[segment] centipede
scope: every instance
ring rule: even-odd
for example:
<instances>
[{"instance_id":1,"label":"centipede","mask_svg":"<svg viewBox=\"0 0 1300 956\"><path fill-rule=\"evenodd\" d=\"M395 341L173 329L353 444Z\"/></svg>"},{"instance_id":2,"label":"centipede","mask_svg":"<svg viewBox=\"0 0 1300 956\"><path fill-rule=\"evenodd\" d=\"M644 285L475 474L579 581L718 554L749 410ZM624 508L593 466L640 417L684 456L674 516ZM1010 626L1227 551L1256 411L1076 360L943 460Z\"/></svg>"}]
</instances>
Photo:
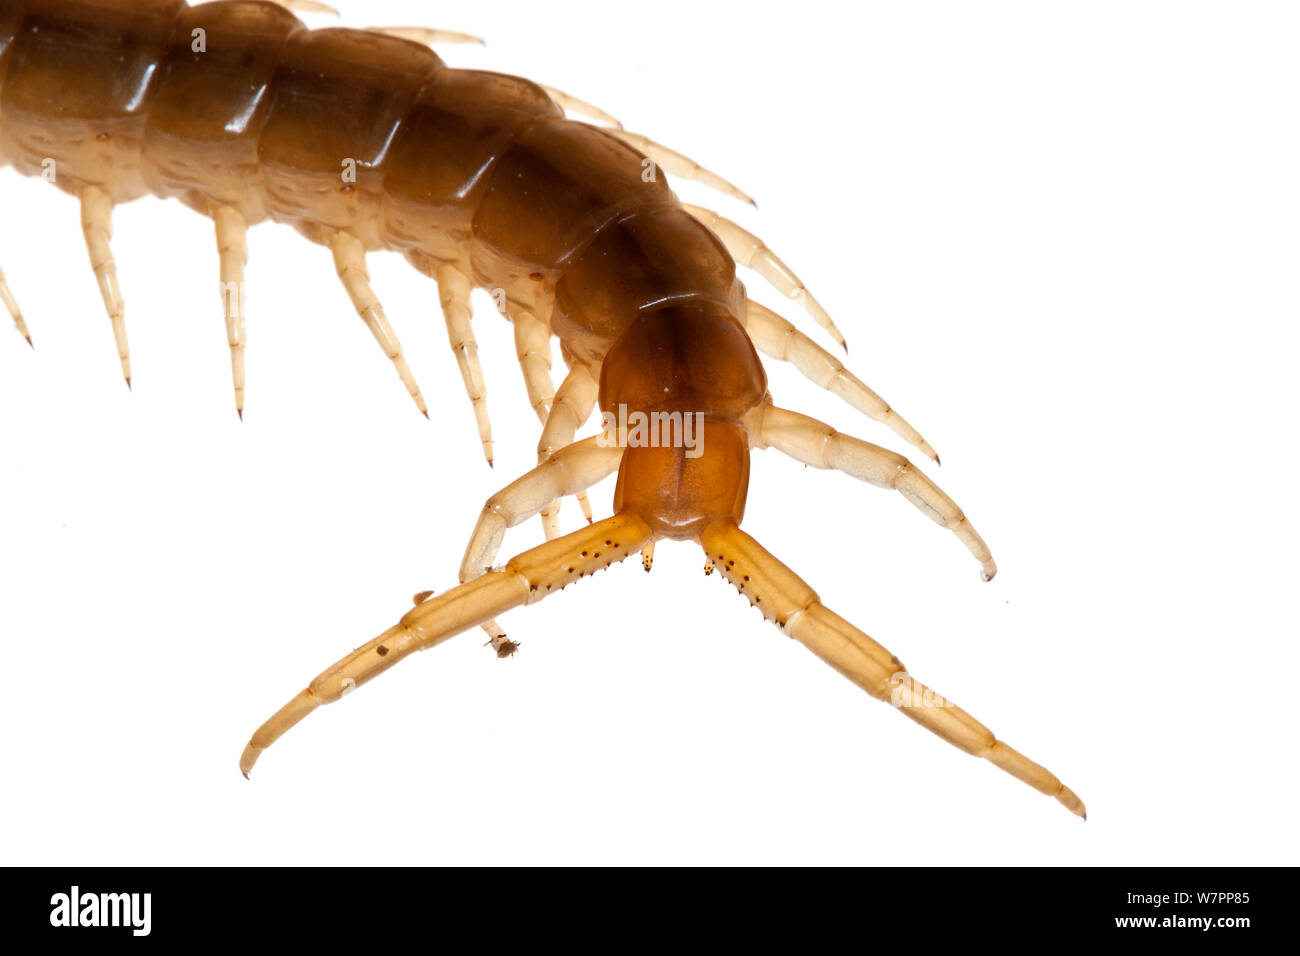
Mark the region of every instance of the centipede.
<instances>
[{"instance_id":1,"label":"centipede","mask_svg":"<svg viewBox=\"0 0 1300 956\"><path fill-rule=\"evenodd\" d=\"M247 326L256 320L244 294L251 226L286 224L329 257L348 307L379 348L356 360L387 364L410 410L438 424L459 413L473 421L473 446L446 450L454 468L498 474L487 381L474 329L479 318L508 323L528 407L518 411L537 420L536 467L503 484L482 506L454 581L415 595L394 624L327 667L252 732L237 762L244 776L289 729L418 652L479 630L489 653L504 661L520 652L519 636L498 621L513 609L533 605L628 559L651 571L657 541L698 546L706 574L724 580L778 629L872 696L963 752L983 759L1086 819L1085 803L1047 768L1012 748L959 706L913 678L897 656L827 605L805 580L743 529L753 453L765 450L896 493L968 551L986 582L998 572L992 553L961 507L912 459L776 403L767 376L772 363L784 364L937 467L940 456L900 412L848 368L840 326L771 244L727 215L725 204L754 205L749 193L677 149L626 128L600 104L513 75L448 65L446 47L477 38L432 26L345 28L316 22L330 11L312 0L225 0L189 6L182 0L0 0L0 163L73 196L103 314L100 326L127 388L133 383L130 328L112 240L115 209L143 197L174 199L211 222L220 302L205 301L228 346L232 418L243 419L248 401ZM430 402L371 281L368 257L395 252L435 285L453 363L465 396L460 410ZM0 297L15 329L6 348L40 345L30 294L13 268L0 276ZM507 532L538 518L545 542L501 559ZM769 286L791 302L784 315L751 298L743 279ZM671 186L688 181L720 196L710 207L682 201ZM597 515L588 493L607 478L615 481L611 514ZM563 501L578 505L583 526L565 533L558 518ZM476 315L470 297L487 292L493 315Z\"/></svg>"}]
</instances>

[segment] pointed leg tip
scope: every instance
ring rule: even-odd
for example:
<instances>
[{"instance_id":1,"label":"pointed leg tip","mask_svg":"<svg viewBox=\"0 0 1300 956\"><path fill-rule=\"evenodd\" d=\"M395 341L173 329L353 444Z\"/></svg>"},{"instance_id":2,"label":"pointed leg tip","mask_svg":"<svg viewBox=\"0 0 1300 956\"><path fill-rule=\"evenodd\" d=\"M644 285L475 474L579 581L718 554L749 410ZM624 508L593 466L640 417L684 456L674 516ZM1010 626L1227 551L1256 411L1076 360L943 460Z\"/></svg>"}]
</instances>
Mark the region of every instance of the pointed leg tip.
<instances>
[{"instance_id":1,"label":"pointed leg tip","mask_svg":"<svg viewBox=\"0 0 1300 956\"><path fill-rule=\"evenodd\" d=\"M128 375L125 379L125 384L129 391L133 391L131 378Z\"/></svg>"},{"instance_id":2,"label":"pointed leg tip","mask_svg":"<svg viewBox=\"0 0 1300 956\"><path fill-rule=\"evenodd\" d=\"M1071 790L1067 787L1062 786L1061 792L1057 795L1056 799L1064 806L1074 814L1086 822L1087 818L1087 814L1086 807L1082 800Z\"/></svg>"},{"instance_id":3,"label":"pointed leg tip","mask_svg":"<svg viewBox=\"0 0 1300 956\"><path fill-rule=\"evenodd\" d=\"M240 422L244 422L244 413L242 408L237 408L237 412Z\"/></svg>"},{"instance_id":4,"label":"pointed leg tip","mask_svg":"<svg viewBox=\"0 0 1300 956\"><path fill-rule=\"evenodd\" d=\"M427 409L421 409L421 413L427 420L431 420Z\"/></svg>"},{"instance_id":5,"label":"pointed leg tip","mask_svg":"<svg viewBox=\"0 0 1300 956\"><path fill-rule=\"evenodd\" d=\"M32 339L30 335L26 335L25 338L28 345L34 350L34 344Z\"/></svg>"}]
</instances>

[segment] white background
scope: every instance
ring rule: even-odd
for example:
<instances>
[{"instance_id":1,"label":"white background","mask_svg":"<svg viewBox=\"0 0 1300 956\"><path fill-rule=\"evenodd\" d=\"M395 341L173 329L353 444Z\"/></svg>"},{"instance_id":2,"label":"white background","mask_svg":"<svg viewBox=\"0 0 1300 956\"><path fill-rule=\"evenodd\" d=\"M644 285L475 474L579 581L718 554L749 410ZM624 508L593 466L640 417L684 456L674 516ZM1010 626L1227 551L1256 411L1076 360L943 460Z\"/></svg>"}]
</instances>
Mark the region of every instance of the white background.
<instances>
[{"instance_id":1,"label":"white background","mask_svg":"<svg viewBox=\"0 0 1300 956\"><path fill-rule=\"evenodd\" d=\"M758 230L804 277L848 334L851 366L921 429L945 460L932 474L965 508L994 550L1002 573L986 586L964 548L895 495L757 452L746 528L925 680L1066 780L1089 804L1087 824L984 762L965 756L869 698L761 619L685 545L661 544L653 575L631 562L503 619L523 651L501 663L470 633L410 661L289 733L244 781L235 764L250 731L326 665L395 622L416 590L449 588L482 499L530 465L538 428L526 405L507 326L482 298L477 318L498 452L495 472L484 465L430 283L391 254L371 258L373 278L436 416L420 418L335 281L328 253L271 224L251 233L247 422L234 417L211 225L179 205L148 200L117 210L114 245L127 304L136 391L124 388L70 196L4 170L0 255L38 348L0 327L0 636L4 648L2 858L8 863L1295 863L1296 358L1300 243L1299 14L1284 3L507 3L437 5L439 26L486 35L487 48L446 47L449 63L519 73L602 104L629 124L728 175L759 198L758 213L686 184L678 191ZM893 448L902 442L782 367L770 369L776 400ZM371 0L344 23L429 23L432 5ZM754 277L753 294L827 340ZM508 537L506 555L541 540L533 521ZM592 499L607 514L612 482Z\"/></svg>"}]
</instances>

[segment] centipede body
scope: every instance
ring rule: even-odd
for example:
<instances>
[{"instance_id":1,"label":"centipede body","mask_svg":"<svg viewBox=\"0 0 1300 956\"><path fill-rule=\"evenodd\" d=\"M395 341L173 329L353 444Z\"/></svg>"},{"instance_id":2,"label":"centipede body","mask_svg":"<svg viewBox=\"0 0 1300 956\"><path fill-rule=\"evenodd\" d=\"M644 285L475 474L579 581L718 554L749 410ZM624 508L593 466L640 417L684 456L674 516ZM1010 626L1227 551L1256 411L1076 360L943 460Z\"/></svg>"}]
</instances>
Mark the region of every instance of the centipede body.
<instances>
[{"instance_id":1,"label":"centipede body","mask_svg":"<svg viewBox=\"0 0 1300 956\"><path fill-rule=\"evenodd\" d=\"M412 511L412 516L408 519L407 528L411 527L411 523L418 524L422 518L429 517L426 509L418 508L414 509L405 509ZM364 456L368 459L372 458L378 461L383 461L385 457L381 449L377 447L371 449L371 454ZM389 462L389 468L399 470L408 467L406 463L400 460L400 455L398 460ZM481 490L475 490L467 493L470 501L481 500L482 496ZM431 567L426 576L427 583L431 586L435 584L436 575ZM137 308L133 308L133 314L143 314L149 306L143 304ZM371 489L364 490L359 486L354 486L350 491L364 494ZM268 408L259 411L259 415L269 417L271 413L272 409ZM318 403L312 402L310 403L302 403L297 407L315 407ZM457 397L454 391L450 393L450 403L457 401ZM306 356L301 355L295 356L296 360L301 360L305 358L310 362L310 354ZM375 376L377 380L386 381L382 375L385 370L379 369L380 375ZM330 404L336 410L340 407L339 403L335 401ZM127 256L119 252L119 260L125 260ZM384 481L386 476L382 477L377 475L375 481ZM339 495L330 495L328 494L324 497L338 499ZM455 537L464 532L457 531L452 533L451 537ZM503 391L509 392L509 386L502 384ZM484 336L485 341L489 339L489 333L479 333ZM406 427L420 427L420 423L416 422L411 426L403 426ZM435 348L431 347L427 350L431 354L435 352ZM355 408L356 406L349 403L345 403L345 407L350 407ZM504 422L503 424L498 417L498 423L499 427L504 427ZM125 231L125 225L119 225L119 230ZM385 525L391 527L394 522L384 522ZM124 263L121 268L125 274L126 267ZM259 332L259 337L263 336L269 333ZM395 311L390 304L390 311ZM358 412L358 419L363 418ZM424 302L428 302L426 294ZM426 381L424 386L428 387L428 382ZM570 598L570 606L574 603ZM386 390L391 391L391 389L381 389L381 391ZM381 469L381 472L389 470L387 469ZM324 481L324 476L322 476L320 481ZM267 422L265 427L270 427ZM435 562L430 561L430 566ZM499 379L506 376L498 376ZM125 242L122 247L126 248ZM137 334L136 338L142 337ZM408 334L404 332L404 337ZM526 441L524 447L527 447ZM125 219L122 215L120 218ZM481 485L477 487L481 489Z\"/></svg>"}]
</instances>

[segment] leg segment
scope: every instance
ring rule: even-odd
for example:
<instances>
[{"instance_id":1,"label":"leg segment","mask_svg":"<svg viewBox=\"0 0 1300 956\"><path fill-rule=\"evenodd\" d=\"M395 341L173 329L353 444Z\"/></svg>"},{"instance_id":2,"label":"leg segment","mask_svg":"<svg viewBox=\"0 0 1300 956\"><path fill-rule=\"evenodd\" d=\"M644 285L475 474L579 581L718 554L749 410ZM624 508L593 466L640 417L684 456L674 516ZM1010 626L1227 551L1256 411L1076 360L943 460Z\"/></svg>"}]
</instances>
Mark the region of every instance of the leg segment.
<instances>
[{"instance_id":1,"label":"leg segment","mask_svg":"<svg viewBox=\"0 0 1300 956\"><path fill-rule=\"evenodd\" d=\"M91 263L112 327L122 372L127 385L131 385L131 374L129 349L124 319L124 307L110 245L112 229L111 221L113 206L111 199L97 187L85 186L81 192L81 224Z\"/></svg>"},{"instance_id":2,"label":"leg segment","mask_svg":"<svg viewBox=\"0 0 1300 956\"><path fill-rule=\"evenodd\" d=\"M475 578L490 570L507 531L539 513L549 503L559 498L582 491L596 484L617 470L623 454L623 448L605 442L605 435L594 435L557 451L532 470L499 491L487 500L468 544L460 570L460 580L464 582Z\"/></svg>"},{"instance_id":3,"label":"leg segment","mask_svg":"<svg viewBox=\"0 0 1300 956\"><path fill-rule=\"evenodd\" d=\"M415 651L424 650L512 608L536 602L578 580L636 553L652 534L650 527L633 515L617 515L513 557L503 569L495 570L415 606L394 626L326 669L255 732L240 758L240 768L247 777L261 753L298 722L322 704L329 704L375 677Z\"/></svg>"},{"instance_id":4,"label":"leg segment","mask_svg":"<svg viewBox=\"0 0 1300 956\"><path fill-rule=\"evenodd\" d=\"M455 355L468 396L471 402L484 454L489 465L493 465L493 446L490 421L485 399L486 389L476 341L471 328L472 307L470 297L473 286L468 276L452 265L440 265L436 272L440 299L451 347Z\"/></svg>"},{"instance_id":5,"label":"leg segment","mask_svg":"<svg viewBox=\"0 0 1300 956\"><path fill-rule=\"evenodd\" d=\"M981 576L988 582L996 573L996 565L987 546L956 503L905 458L888 450L840 433L830 426L810 417L774 406L766 406L754 444L760 447L774 447L799 461L817 468L832 468L877 486L897 490L925 514L954 533L981 564Z\"/></svg>"},{"instance_id":6,"label":"leg segment","mask_svg":"<svg viewBox=\"0 0 1300 956\"><path fill-rule=\"evenodd\" d=\"M339 10L317 0L272 0L270 1L291 11L316 12L323 13L339 17Z\"/></svg>"},{"instance_id":7,"label":"leg segment","mask_svg":"<svg viewBox=\"0 0 1300 956\"><path fill-rule=\"evenodd\" d=\"M550 374L551 364L550 330L547 325L527 311L519 310L510 314L514 328L517 354L530 402L544 429L542 442L554 447L570 444L579 422L566 438L546 439L545 429L549 425L556 398L556 391ZM558 535L559 529L554 517L558 509L558 502L542 520L548 539ZM576 497L586 519L590 522L592 518L591 506L585 492L579 492Z\"/></svg>"},{"instance_id":8,"label":"leg segment","mask_svg":"<svg viewBox=\"0 0 1300 956\"><path fill-rule=\"evenodd\" d=\"M538 446L538 460L541 464L557 450L573 443L576 432L593 412L598 394L597 382L585 365L575 364L557 391ZM541 511L544 530L548 541L559 536L558 514L560 503L557 497ZM590 505L584 494L579 495L579 503L589 522L591 518Z\"/></svg>"},{"instance_id":9,"label":"leg segment","mask_svg":"<svg viewBox=\"0 0 1300 956\"><path fill-rule=\"evenodd\" d=\"M727 180L680 153L652 140L647 137L619 129L610 133L637 149L671 174L682 178L699 182L715 190L755 207L755 201L746 193Z\"/></svg>"},{"instance_id":10,"label":"leg segment","mask_svg":"<svg viewBox=\"0 0 1300 956\"><path fill-rule=\"evenodd\" d=\"M807 289L797 275L756 236L729 220L701 207L684 204L684 208L715 232L729 252L738 263L754 270L786 296L802 303L808 313L847 351L844 337L826 311Z\"/></svg>"},{"instance_id":11,"label":"leg segment","mask_svg":"<svg viewBox=\"0 0 1300 956\"><path fill-rule=\"evenodd\" d=\"M878 700L891 701L902 713L955 746L975 756L982 757L1033 788L1056 799L1070 811L1086 819L1086 810L1080 798L1045 768L996 739L991 731L965 712L912 679L898 659L864 633L823 606L817 593L728 518L712 523L701 535L701 543L714 564L765 617Z\"/></svg>"},{"instance_id":12,"label":"leg segment","mask_svg":"<svg viewBox=\"0 0 1300 956\"><path fill-rule=\"evenodd\" d=\"M435 46L441 44L469 44L486 45L484 40L476 36L456 31L437 29L415 26L381 26L368 28L369 30L408 40L429 46Z\"/></svg>"},{"instance_id":13,"label":"leg segment","mask_svg":"<svg viewBox=\"0 0 1300 956\"><path fill-rule=\"evenodd\" d=\"M411 371L403 355L400 343L391 327L381 306L369 283L369 277L365 262L365 248L359 240L345 233L335 232L329 236L336 270L355 308L395 367L402 381L421 413L428 417L427 407Z\"/></svg>"},{"instance_id":14,"label":"leg segment","mask_svg":"<svg viewBox=\"0 0 1300 956\"><path fill-rule=\"evenodd\" d=\"M231 359L232 376L237 412L242 421L245 387L245 354L244 269L248 259L246 222L238 210L230 206L220 206L214 213L215 231L219 254L221 291Z\"/></svg>"},{"instance_id":15,"label":"leg segment","mask_svg":"<svg viewBox=\"0 0 1300 956\"><path fill-rule=\"evenodd\" d=\"M756 302L747 302L746 329L755 345L768 356L790 362L808 379L839 397L872 419L881 422L937 463L939 459L934 449L889 404L846 369L842 362L816 344L784 318Z\"/></svg>"},{"instance_id":16,"label":"leg segment","mask_svg":"<svg viewBox=\"0 0 1300 956\"><path fill-rule=\"evenodd\" d=\"M31 347L32 339L17 302L7 284L3 270L0 270L0 300L10 314L15 324L17 331L22 334Z\"/></svg>"},{"instance_id":17,"label":"leg segment","mask_svg":"<svg viewBox=\"0 0 1300 956\"><path fill-rule=\"evenodd\" d=\"M509 317L513 325L517 357L519 362L530 404L543 425L547 422L555 395L555 387L550 373L552 360L549 327L529 311L518 310L511 313Z\"/></svg>"},{"instance_id":18,"label":"leg segment","mask_svg":"<svg viewBox=\"0 0 1300 956\"><path fill-rule=\"evenodd\" d=\"M570 95L553 87L541 85L541 87L561 109L568 113L587 117L607 124L617 130L621 130L624 126L619 120L603 110L587 102Z\"/></svg>"},{"instance_id":19,"label":"leg segment","mask_svg":"<svg viewBox=\"0 0 1300 956\"><path fill-rule=\"evenodd\" d=\"M542 511L544 507L569 494L580 494L615 471L622 459L622 448L603 443L603 436L593 436L558 451L529 472L488 499L472 534L460 568L460 580L464 582L474 579L491 569L507 531ZM482 624L498 657L508 657L517 650L517 644L506 639L506 634L494 619Z\"/></svg>"}]
</instances>

